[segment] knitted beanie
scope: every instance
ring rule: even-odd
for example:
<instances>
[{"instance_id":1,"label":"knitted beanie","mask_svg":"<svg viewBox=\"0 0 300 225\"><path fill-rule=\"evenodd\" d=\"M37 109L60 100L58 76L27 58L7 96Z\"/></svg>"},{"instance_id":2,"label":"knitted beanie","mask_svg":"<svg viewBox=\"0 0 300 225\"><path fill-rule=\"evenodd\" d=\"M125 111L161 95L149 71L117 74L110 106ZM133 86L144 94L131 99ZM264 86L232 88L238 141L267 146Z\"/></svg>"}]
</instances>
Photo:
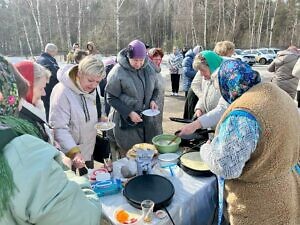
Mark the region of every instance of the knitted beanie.
<instances>
[{"instance_id":1,"label":"knitted beanie","mask_svg":"<svg viewBox=\"0 0 300 225\"><path fill-rule=\"evenodd\" d=\"M135 41L130 42L128 46L128 56L129 58L142 59L146 58L147 52L146 53L146 48L144 43L138 40L133 40Z\"/></svg>"}]
</instances>

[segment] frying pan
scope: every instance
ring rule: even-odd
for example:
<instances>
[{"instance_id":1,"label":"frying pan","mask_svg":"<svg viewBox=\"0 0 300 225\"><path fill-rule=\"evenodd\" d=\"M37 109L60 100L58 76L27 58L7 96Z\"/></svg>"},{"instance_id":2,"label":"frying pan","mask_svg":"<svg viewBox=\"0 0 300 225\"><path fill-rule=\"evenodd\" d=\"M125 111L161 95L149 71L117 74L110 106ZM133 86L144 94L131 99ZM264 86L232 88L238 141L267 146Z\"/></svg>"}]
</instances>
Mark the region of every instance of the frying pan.
<instances>
[{"instance_id":1,"label":"frying pan","mask_svg":"<svg viewBox=\"0 0 300 225\"><path fill-rule=\"evenodd\" d=\"M197 160L201 161L200 154L200 153L196 151L191 151L193 152L189 152L182 154L180 158L179 159L178 165L188 174L192 176L196 176L209 177L215 175L208 169L200 170L196 169L189 165L182 162L182 158L187 156L191 156L191 158L195 159L197 162Z\"/></svg>"},{"instance_id":2,"label":"frying pan","mask_svg":"<svg viewBox=\"0 0 300 225\"><path fill-rule=\"evenodd\" d=\"M152 200L155 204L154 209L155 211L166 207L171 203L175 190L173 184L166 178L162 176L153 174L149 174L147 175L143 175L135 177L128 182L123 190L123 194L127 200L133 207L141 209L141 202L147 199Z\"/></svg>"}]
</instances>

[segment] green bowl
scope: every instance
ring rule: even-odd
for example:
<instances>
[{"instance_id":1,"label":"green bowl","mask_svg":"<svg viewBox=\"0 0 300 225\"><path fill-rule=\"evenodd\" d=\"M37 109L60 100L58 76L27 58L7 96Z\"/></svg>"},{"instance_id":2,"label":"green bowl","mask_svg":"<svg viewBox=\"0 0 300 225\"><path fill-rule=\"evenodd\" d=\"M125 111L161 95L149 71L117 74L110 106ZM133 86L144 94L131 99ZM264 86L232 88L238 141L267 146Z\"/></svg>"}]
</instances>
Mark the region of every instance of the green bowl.
<instances>
[{"instance_id":1,"label":"green bowl","mask_svg":"<svg viewBox=\"0 0 300 225\"><path fill-rule=\"evenodd\" d=\"M168 134L160 134L162 135L158 135L154 137L153 136L152 142L155 146L159 152L160 153L170 153L177 152L179 148L179 144L181 143L181 138L179 137L176 138L172 143L168 145L169 142L176 137L176 135Z\"/></svg>"}]
</instances>

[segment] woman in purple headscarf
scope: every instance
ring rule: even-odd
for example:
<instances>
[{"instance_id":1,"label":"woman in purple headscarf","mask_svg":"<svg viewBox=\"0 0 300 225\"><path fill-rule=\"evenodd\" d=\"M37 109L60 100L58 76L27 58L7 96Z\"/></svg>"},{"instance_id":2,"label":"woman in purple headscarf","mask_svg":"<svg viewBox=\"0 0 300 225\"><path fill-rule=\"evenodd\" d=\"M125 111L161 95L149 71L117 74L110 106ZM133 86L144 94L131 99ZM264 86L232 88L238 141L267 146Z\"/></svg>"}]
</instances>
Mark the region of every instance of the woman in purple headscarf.
<instances>
[{"instance_id":1,"label":"woman in purple headscarf","mask_svg":"<svg viewBox=\"0 0 300 225\"><path fill-rule=\"evenodd\" d=\"M208 143L202 146L200 152L201 157L218 177L220 194L222 191L225 178L225 198L227 206L228 219L231 225L265 224L296 224L300 217L300 210L299 206L300 198L299 192L300 188L300 177L291 169L299 161L300 151L300 119L295 105L291 98L279 88L271 83L260 83L259 75L255 72L245 63L235 60L227 60L220 66L218 77L221 94L226 101L231 104L225 112L217 127L215 137L210 144Z\"/></svg>"}]
</instances>

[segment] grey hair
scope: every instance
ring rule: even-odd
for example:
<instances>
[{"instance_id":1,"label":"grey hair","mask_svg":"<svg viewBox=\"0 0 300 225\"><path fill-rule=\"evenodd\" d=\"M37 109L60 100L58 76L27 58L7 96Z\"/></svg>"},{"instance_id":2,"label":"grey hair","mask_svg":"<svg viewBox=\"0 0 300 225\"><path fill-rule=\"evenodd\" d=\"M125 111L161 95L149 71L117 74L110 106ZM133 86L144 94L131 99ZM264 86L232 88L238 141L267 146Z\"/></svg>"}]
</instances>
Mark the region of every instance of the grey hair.
<instances>
[{"instance_id":1,"label":"grey hair","mask_svg":"<svg viewBox=\"0 0 300 225\"><path fill-rule=\"evenodd\" d=\"M45 47L45 52L49 53L50 52L54 52L58 50L57 46L55 44L51 43L47 43Z\"/></svg>"},{"instance_id":2,"label":"grey hair","mask_svg":"<svg viewBox=\"0 0 300 225\"><path fill-rule=\"evenodd\" d=\"M39 64L38 64L34 62L33 64L34 74L34 80L37 80L43 77L46 77L48 81L50 79L51 73L49 70Z\"/></svg>"},{"instance_id":3,"label":"grey hair","mask_svg":"<svg viewBox=\"0 0 300 225\"><path fill-rule=\"evenodd\" d=\"M105 73L104 66L103 62L98 57L91 55L90 55L81 60L78 66L78 72L79 72L84 75L97 76L103 78L105 77Z\"/></svg>"}]
</instances>

